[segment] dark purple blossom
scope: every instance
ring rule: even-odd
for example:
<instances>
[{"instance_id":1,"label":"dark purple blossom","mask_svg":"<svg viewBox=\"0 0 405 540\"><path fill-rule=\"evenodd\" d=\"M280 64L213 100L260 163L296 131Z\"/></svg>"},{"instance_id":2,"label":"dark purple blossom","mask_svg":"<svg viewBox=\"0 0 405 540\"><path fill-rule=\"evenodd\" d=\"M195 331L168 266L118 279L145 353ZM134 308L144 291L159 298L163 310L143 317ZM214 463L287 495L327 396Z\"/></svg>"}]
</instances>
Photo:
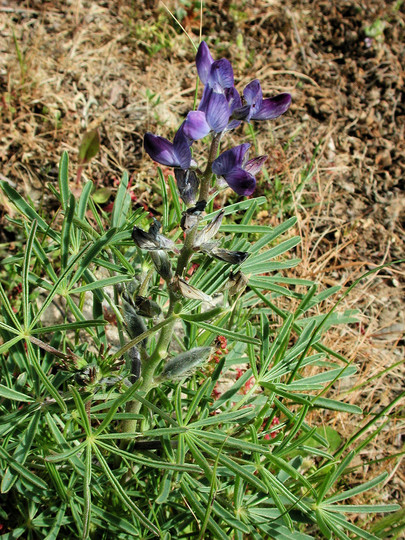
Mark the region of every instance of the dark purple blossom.
<instances>
[{"instance_id":1,"label":"dark purple blossom","mask_svg":"<svg viewBox=\"0 0 405 540\"><path fill-rule=\"evenodd\" d=\"M252 194L255 188L256 184L255 174L259 172L267 156L260 156L248 161L248 150L251 144L245 143L224 152L213 162L212 167L213 173L223 178L232 189L238 194L242 196L247 196Z\"/></svg>"},{"instance_id":2,"label":"dark purple blossom","mask_svg":"<svg viewBox=\"0 0 405 540\"><path fill-rule=\"evenodd\" d=\"M144 146L145 150L153 160L163 165L183 169L189 169L191 162L191 151L189 141L183 131L183 124L175 135L173 143L164 138L148 132L144 137Z\"/></svg>"},{"instance_id":3,"label":"dark purple blossom","mask_svg":"<svg viewBox=\"0 0 405 540\"><path fill-rule=\"evenodd\" d=\"M249 122L251 120L267 120L276 118L287 111L291 103L291 95L287 93L283 93L271 98L263 99L262 89L259 80L256 79L246 86L243 93L246 105L234 111L234 117L240 120L245 120Z\"/></svg>"}]
</instances>

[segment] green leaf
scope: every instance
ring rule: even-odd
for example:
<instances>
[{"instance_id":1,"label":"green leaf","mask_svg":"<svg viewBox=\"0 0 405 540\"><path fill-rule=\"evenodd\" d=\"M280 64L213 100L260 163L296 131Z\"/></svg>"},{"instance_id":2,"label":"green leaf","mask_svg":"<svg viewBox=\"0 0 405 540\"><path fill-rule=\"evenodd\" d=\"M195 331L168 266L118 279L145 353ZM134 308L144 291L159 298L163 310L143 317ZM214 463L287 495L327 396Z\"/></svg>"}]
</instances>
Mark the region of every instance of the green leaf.
<instances>
[{"instance_id":1,"label":"green leaf","mask_svg":"<svg viewBox=\"0 0 405 540\"><path fill-rule=\"evenodd\" d=\"M336 494L329 498L324 501L325 503L329 504L344 500L348 498L352 497L369 490L372 489L382 482L388 477L388 473L385 472L373 479L365 483L350 489L338 494Z\"/></svg>"},{"instance_id":2,"label":"green leaf","mask_svg":"<svg viewBox=\"0 0 405 540\"><path fill-rule=\"evenodd\" d=\"M180 313L179 317L184 320L190 322L198 322L205 321L218 316L224 313L224 307L218 307L211 310L206 311L198 313L191 313L193 314L185 313Z\"/></svg>"},{"instance_id":3,"label":"green leaf","mask_svg":"<svg viewBox=\"0 0 405 540\"><path fill-rule=\"evenodd\" d=\"M54 231L48 225L30 205L21 197L17 191L10 186L7 182L0 180L0 186L3 190L6 195L9 199L24 216L31 222L36 220L39 228L41 232L48 234L53 240L59 242L59 235Z\"/></svg>"},{"instance_id":4,"label":"green leaf","mask_svg":"<svg viewBox=\"0 0 405 540\"><path fill-rule=\"evenodd\" d=\"M102 468L110 482L117 496L142 524L159 537L159 531L155 525L144 515L130 498L124 490L120 483L113 473L109 467L102 454L99 450L95 444L93 448Z\"/></svg>"},{"instance_id":5,"label":"green leaf","mask_svg":"<svg viewBox=\"0 0 405 540\"><path fill-rule=\"evenodd\" d=\"M6 387L6 386L0 384L0 396L3 398L13 400L20 402L26 402L30 403L35 401L34 399L27 395Z\"/></svg>"},{"instance_id":6,"label":"green leaf","mask_svg":"<svg viewBox=\"0 0 405 540\"><path fill-rule=\"evenodd\" d=\"M189 321L193 324L216 335L223 335L227 338L236 341L255 344L260 345L260 340L246 335L228 330L224 328L207 323L200 321Z\"/></svg>"},{"instance_id":7,"label":"green leaf","mask_svg":"<svg viewBox=\"0 0 405 540\"><path fill-rule=\"evenodd\" d=\"M71 280L69 285L69 289L71 289L75 283L79 280L90 264L101 251L109 244L116 233L116 229L109 229L106 233L96 240L92 246L88 249L86 254L83 257L76 271Z\"/></svg>"},{"instance_id":8,"label":"green leaf","mask_svg":"<svg viewBox=\"0 0 405 540\"><path fill-rule=\"evenodd\" d=\"M91 521L91 491L90 489L92 477L92 447L90 443L87 443L86 447L85 464L85 474L83 480L83 494L84 498L83 519L83 528L82 539L87 540L89 537L89 533Z\"/></svg>"},{"instance_id":9,"label":"green leaf","mask_svg":"<svg viewBox=\"0 0 405 540\"><path fill-rule=\"evenodd\" d=\"M75 211L75 199L73 194L70 194L68 205L67 205L63 222L62 226L61 239L61 267L62 269L66 268L68 262L69 254L69 249L72 243L70 233L74 215Z\"/></svg>"},{"instance_id":10,"label":"green leaf","mask_svg":"<svg viewBox=\"0 0 405 540\"><path fill-rule=\"evenodd\" d=\"M44 490L48 489L48 485L41 479L32 473L25 467L16 461L7 451L0 447L0 458L4 459L13 470L22 477L30 484Z\"/></svg>"},{"instance_id":11,"label":"green leaf","mask_svg":"<svg viewBox=\"0 0 405 540\"><path fill-rule=\"evenodd\" d=\"M130 197L127 191L129 181L128 172L124 171L121 178L120 184L119 184L114 203L111 218L111 226L117 228L121 227L125 221L127 212L130 205Z\"/></svg>"},{"instance_id":12,"label":"green leaf","mask_svg":"<svg viewBox=\"0 0 405 540\"><path fill-rule=\"evenodd\" d=\"M86 411L84 402L81 397L79 393L74 386L69 386L70 393L71 393L81 420L82 425L88 437L91 436L91 431L92 433L91 427L88 416Z\"/></svg>"},{"instance_id":13,"label":"green leaf","mask_svg":"<svg viewBox=\"0 0 405 540\"><path fill-rule=\"evenodd\" d=\"M33 245L37 228L37 223L35 219L32 223L31 228L25 249L24 256L22 276L22 293L23 315L23 319L25 328L28 328L30 323L30 312L29 289L29 270L32 251Z\"/></svg>"},{"instance_id":14,"label":"green leaf","mask_svg":"<svg viewBox=\"0 0 405 540\"><path fill-rule=\"evenodd\" d=\"M100 147L100 139L98 130L96 129L84 133L79 149L78 159L80 164L86 164L90 162L92 158L98 154Z\"/></svg>"},{"instance_id":15,"label":"green leaf","mask_svg":"<svg viewBox=\"0 0 405 540\"><path fill-rule=\"evenodd\" d=\"M19 464L24 465L31 447L33 440L36 435L39 421L41 415L40 411L36 411L27 428L24 432L18 444L13 453L13 457ZM11 489L18 477L17 475L12 473L9 467L4 473L1 484L1 493L7 493Z\"/></svg>"},{"instance_id":16,"label":"green leaf","mask_svg":"<svg viewBox=\"0 0 405 540\"><path fill-rule=\"evenodd\" d=\"M246 199L242 201L235 203L225 207L225 215L235 214L235 212L249 208L252 204L256 204L259 206L268 202L266 197L259 197L250 199ZM209 222L213 220L213 218L217 216L221 210L216 211L206 215L202 218L201 223Z\"/></svg>"},{"instance_id":17,"label":"green leaf","mask_svg":"<svg viewBox=\"0 0 405 540\"><path fill-rule=\"evenodd\" d=\"M114 276L107 278L95 281L79 287L70 290L70 294L79 294L83 292L91 291L97 289L101 289L107 287L112 286L119 283L125 283L133 280L133 278L125 276L119 275L118 276Z\"/></svg>"},{"instance_id":18,"label":"green leaf","mask_svg":"<svg viewBox=\"0 0 405 540\"><path fill-rule=\"evenodd\" d=\"M54 387L40 365L34 350L33 349L31 342L26 340L27 347L29 356L29 360L34 369L39 377L42 383L45 387L49 393L55 400L63 411L64 412L68 411L66 405L59 393Z\"/></svg>"},{"instance_id":19,"label":"green leaf","mask_svg":"<svg viewBox=\"0 0 405 540\"><path fill-rule=\"evenodd\" d=\"M204 520L206 513L206 509L199 502L197 498L197 492L189 487L189 482L187 482L187 477L183 477L181 481L181 487L186 497L186 499L199 519ZM210 531L214 534L214 538L224 540L229 540L229 537L215 521L210 516L207 521L207 526Z\"/></svg>"},{"instance_id":20,"label":"green leaf","mask_svg":"<svg viewBox=\"0 0 405 540\"><path fill-rule=\"evenodd\" d=\"M311 404L312 407L333 410L341 412L347 412L353 414L362 414L363 410L358 406L330 399L321 397L317 397Z\"/></svg>"},{"instance_id":21,"label":"green leaf","mask_svg":"<svg viewBox=\"0 0 405 540\"><path fill-rule=\"evenodd\" d=\"M122 406L130 400L140 385L140 381L138 381L130 387L127 391L117 398L110 404L109 409L104 419L98 428L94 432L94 438L101 434L104 429L106 429L115 416L117 409Z\"/></svg>"},{"instance_id":22,"label":"green leaf","mask_svg":"<svg viewBox=\"0 0 405 540\"><path fill-rule=\"evenodd\" d=\"M69 199L70 192L69 187L69 182L68 169L69 161L68 154L65 150L62 154L59 164L58 175L59 192L60 192L62 203L62 208L66 209Z\"/></svg>"}]
</instances>

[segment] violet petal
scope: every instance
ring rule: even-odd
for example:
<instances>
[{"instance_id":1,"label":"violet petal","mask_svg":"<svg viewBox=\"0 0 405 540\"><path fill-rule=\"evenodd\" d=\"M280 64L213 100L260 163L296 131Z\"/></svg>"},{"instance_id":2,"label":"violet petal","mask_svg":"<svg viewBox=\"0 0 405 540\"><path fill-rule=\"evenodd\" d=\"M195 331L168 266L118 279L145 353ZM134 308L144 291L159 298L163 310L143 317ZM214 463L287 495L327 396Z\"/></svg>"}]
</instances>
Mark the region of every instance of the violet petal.
<instances>
[{"instance_id":1,"label":"violet petal","mask_svg":"<svg viewBox=\"0 0 405 540\"><path fill-rule=\"evenodd\" d=\"M211 129L207 121L206 114L202 111L190 111L188 114L184 124L184 132L186 136L194 140L198 140L208 135Z\"/></svg>"},{"instance_id":2,"label":"violet petal","mask_svg":"<svg viewBox=\"0 0 405 540\"><path fill-rule=\"evenodd\" d=\"M247 196L251 195L254 191L256 186L256 182L255 177L248 172L240 168L236 168L230 173L224 176L224 178L229 186L240 196Z\"/></svg>"},{"instance_id":3,"label":"violet petal","mask_svg":"<svg viewBox=\"0 0 405 540\"><path fill-rule=\"evenodd\" d=\"M213 62L211 65L210 71L207 83L215 91L220 92L227 88L230 88L234 86L234 78L232 66L230 62L227 59L223 58Z\"/></svg>"},{"instance_id":4,"label":"violet petal","mask_svg":"<svg viewBox=\"0 0 405 540\"><path fill-rule=\"evenodd\" d=\"M173 144L166 139L148 132L144 137L144 146L145 150L153 160L163 165L170 166L177 166L181 165L177 162L177 157L174 149Z\"/></svg>"},{"instance_id":5,"label":"violet petal","mask_svg":"<svg viewBox=\"0 0 405 540\"><path fill-rule=\"evenodd\" d=\"M273 119L285 113L288 109L291 103L291 95L287 93L283 93L271 98L266 99L262 101L262 105L259 111L251 115L251 120L264 120Z\"/></svg>"},{"instance_id":6,"label":"violet petal","mask_svg":"<svg viewBox=\"0 0 405 540\"><path fill-rule=\"evenodd\" d=\"M212 166L212 170L216 175L223 176L230 173L235 168L241 167L244 155L250 147L250 143L245 143L224 152L213 162Z\"/></svg>"},{"instance_id":7,"label":"violet petal","mask_svg":"<svg viewBox=\"0 0 405 540\"><path fill-rule=\"evenodd\" d=\"M191 153L190 144L184 131L184 122L177 132L174 138L173 144L173 148L179 165L182 169L189 169L191 162Z\"/></svg>"},{"instance_id":8,"label":"violet petal","mask_svg":"<svg viewBox=\"0 0 405 540\"><path fill-rule=\"evenodd\" d=\"M212 56L206 43L202 41L199 46L196 57L196 64L199 77L203 84L205 85L208 79L210 73L210 69L212 64L214 60Z\"/></svg>"},{"instance_id":9,"label":"violet petal","mask_svg":"<svg viewBox=\"0 0 405 540\"><path fill-rule=\"evenodd\" d=\"M206 118L207 123L214 132L219 133L223 131L226 127L228 123L229 119L229 106L225 96L223 94L213 93L210 99L207 107Z\"/></svg>"}]
</instances>

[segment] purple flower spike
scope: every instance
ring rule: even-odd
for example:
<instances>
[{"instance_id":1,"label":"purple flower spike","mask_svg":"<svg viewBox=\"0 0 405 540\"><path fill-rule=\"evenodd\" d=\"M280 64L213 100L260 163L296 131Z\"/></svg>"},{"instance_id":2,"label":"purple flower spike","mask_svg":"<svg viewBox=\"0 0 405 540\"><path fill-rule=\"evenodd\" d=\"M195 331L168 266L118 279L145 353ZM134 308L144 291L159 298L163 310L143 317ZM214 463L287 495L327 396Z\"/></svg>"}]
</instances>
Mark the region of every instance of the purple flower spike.
<instances>
[{"instance_id":1,"label":"purple flower spike","mask_svg":"<svg viewBox=\"0 0 405 540\"><path fill-rule=\"evenodd\" d=\"M191 152L189 143L183 131L183 126L177 132L172 143L166 139L148 132L144 137L144 146L145 150L153 160L163 165L185 169L189 169L191 162Z\"/></svg>"},{"instance_id":2,"label":"purple flower spike","mask_svg":"<svg viewBox=\"0 0 405 540\"><path fill-rule=\"evenodd\" d=\"M247 154L250 144L246 143L223 152L213 163L212 170L217 176L221 176L238 195L247 196L252 194L256 185L256 180L254 174L258 173L267 156L263 156L247 161Z\"/></svg>"},{"instance_id":3,"label":"purple flower spike","mask_svg":"<svg viewBox=\"0 0 405 540\"><path fill-rule=\"evenodd\" d=\"M262 91L260 83L257 79L246 85L243 94L245 99L246 105L240 108L235 110L234 116L239 119L248 121L253 120L268 120L276 118L287 111L291 103L291 95L287 93L280 94L272 98L263 99Z\"/></svg>"}]
</instances>

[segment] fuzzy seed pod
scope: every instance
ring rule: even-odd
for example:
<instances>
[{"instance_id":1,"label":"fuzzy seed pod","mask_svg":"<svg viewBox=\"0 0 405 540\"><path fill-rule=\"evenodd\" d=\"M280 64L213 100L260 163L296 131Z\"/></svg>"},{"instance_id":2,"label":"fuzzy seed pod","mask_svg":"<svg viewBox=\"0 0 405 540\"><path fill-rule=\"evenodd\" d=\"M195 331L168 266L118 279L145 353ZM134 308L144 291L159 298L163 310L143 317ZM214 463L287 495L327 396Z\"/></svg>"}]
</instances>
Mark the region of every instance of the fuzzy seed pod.
<instances>
[{"instance_id":1,"label":"fuzzy seed pod","mask_svg":"<svg viewBox=\"0 0 405 540\"><path fill-rule=\"evenodd\" d=\"M189 169L185 170L179 168L175 168L174 171L180 196L184 203L188 206L195 204L196 199L200 182L195 172Z\"/></svg>"},{"instance_id":2,"label":"fuzzy seed pod","mask_svg":"<svg viewBox=\"0 0 405 540\"><path fill-rule=\"evenodd\" d=\"M185 352L169 360L164 367L164 368L157 380L160 381L181 379L191 374L193 370L205 362L211 354L212 348L210 347L198 347Z\"/></svg>"},{"instance_id":3,"label":"fuzzy seed pod","mask_svg":"<svg viewBox=\"0 0 405 540\"><path fill-rule=\"evenodd\" d=\"M127 332L131 339L134 339L143 333L147 330L145 323L141 317L137 313L135 309L131 304L124 300L123 299L122 305L124 318L126 325ZM147 339L143 339L141 343L145 347L147 343Z\"/></svg>"}]
</instances>

